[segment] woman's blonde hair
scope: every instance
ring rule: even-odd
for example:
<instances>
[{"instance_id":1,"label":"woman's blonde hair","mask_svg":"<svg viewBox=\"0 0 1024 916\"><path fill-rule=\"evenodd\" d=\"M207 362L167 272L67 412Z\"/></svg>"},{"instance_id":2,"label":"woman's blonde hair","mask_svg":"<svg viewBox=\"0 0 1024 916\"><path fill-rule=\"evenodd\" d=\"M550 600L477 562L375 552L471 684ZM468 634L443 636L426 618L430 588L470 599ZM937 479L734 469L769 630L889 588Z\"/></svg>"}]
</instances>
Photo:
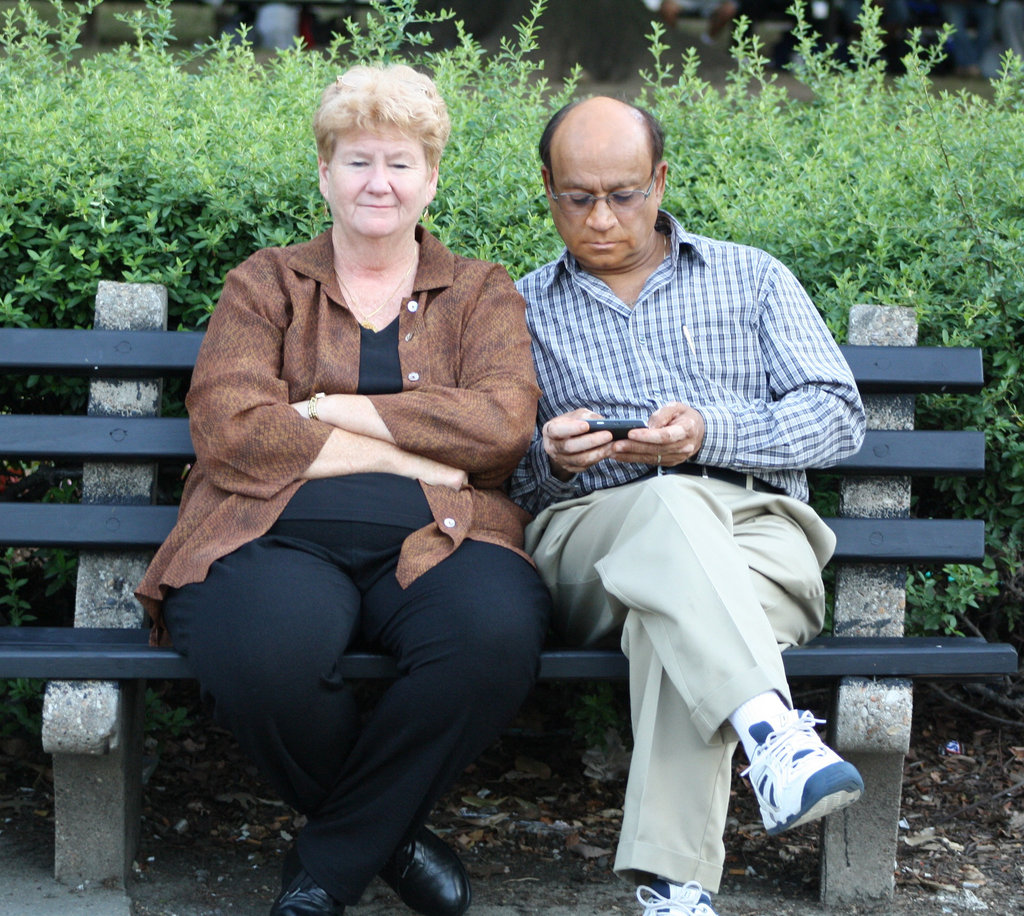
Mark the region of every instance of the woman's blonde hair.
<instances>
[{"instance_id":1,"label":"woman's blonde hair","mask_svg":"<svg viewBox=\"0 0 1024 916\"><path fill-rule=\"evenodd\" d=\"M428 166L437 167L450 133L450 122L445 103L432 80L427 76L405 65L353 66L324 90L313 122L318 154L323 161L331 161L339 137L353 130L377 131L391 130L419 141L423 147Z\"/></svg>"}]
</instances>

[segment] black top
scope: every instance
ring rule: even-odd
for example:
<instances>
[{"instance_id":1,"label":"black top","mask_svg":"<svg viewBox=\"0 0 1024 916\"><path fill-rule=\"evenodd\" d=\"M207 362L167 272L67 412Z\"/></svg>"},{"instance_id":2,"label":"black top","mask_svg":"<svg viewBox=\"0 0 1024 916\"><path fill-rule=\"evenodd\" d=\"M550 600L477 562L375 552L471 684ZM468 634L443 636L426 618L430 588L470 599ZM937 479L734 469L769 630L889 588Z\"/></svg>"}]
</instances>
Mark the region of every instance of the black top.
<instances>
[{"instance_id":1,"label":"black top","mask_svg":"<svg viewBox=\"0 0 1024 916\"><path fill-rule=\"evenodd\" d=\"M401 526L415 531L434 520L423 492L417 480L386 473L362 473L307 481L295 492L279 519L288 521L309 520L360 521ZM357 394L382 394L397 393L402 390L402 377L398 351L398 318L378 332L365 328L361 329L359 378Z\"/></svg>"}]
</instances>

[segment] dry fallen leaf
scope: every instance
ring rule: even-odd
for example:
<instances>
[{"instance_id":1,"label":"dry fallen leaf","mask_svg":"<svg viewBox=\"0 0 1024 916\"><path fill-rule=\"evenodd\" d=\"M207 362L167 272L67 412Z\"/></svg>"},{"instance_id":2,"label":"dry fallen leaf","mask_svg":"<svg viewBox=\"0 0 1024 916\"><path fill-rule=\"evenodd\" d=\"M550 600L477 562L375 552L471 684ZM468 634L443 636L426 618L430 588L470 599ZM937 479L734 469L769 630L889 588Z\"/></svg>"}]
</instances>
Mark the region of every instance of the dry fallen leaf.
<instances>
[{"instance_id":1,"label":"dry fallen leaf","mask_svg":"<svg viewBox=\"0 0 1024 916\"><path fill-rule=\"evenodd\" d=\"M957 852L962 852L964 847L944 836L937 835L934 827L927 827L917 833L900 838L905 845L932 851L947 849Z\"/></svg>"},{"instance_id":2,"label":"dry fallen leaf","mask_svg":"<svg viewBox=\"0 0 1024 916\"><path fill-rule=\"evenodd\" d=\"M546 763L528 757L524 755L518 755L515 760L515 767L517 771L530 775L544 779L550 778L551 774L551 768Z\"/></svg>"},{"instance_id":3,"label":"dry fallen leaf","mask_svg":"<svg viewBox=\"0 0 1024 916\"><path fill-rule=\"evenodd\" d=\"M983 885L988 883L986 876L976 867L968 862L961 869L961 875L964 881L973 885Z\"/></svg>"},{"instance_id":4,"label":"dry fallen leaf","mask_svg":"<svg viewBox=\"0 0 1024 916\"><path fill-rule=\"evenodd\" d=\"M504 797L498 798L487 797L485 798L478 795L463 795L460 800L465 804L474 808L497 808L505 799Z\"/></svg>"},{"instance_id":5,"label":"dry fallen leaf","mask_svg":"<svg viewBox=\"0 0 1024 916\"><path fill-rule=\"evenodd\" d=\"M523 816L532 819L540 818L541 812L539 805L532 801L514 796L512 800L519 809Z\"/></svg>"},{"instance_id":6,"label":"dry fallen leaf","mask_svg":"<svg viewBox=\"0 0 1024 916\"><path fill-rule=\"evenodd\" d=\"M482 840L484 836L484 832L481 828L470 832L460 834L455 840L462 848L467 849L471 847Z\"/></svg>"},{"instance_id":7,"label":"dry fallen leaf","mask_svg":"<svg viewBox=\"0 0 1024 916\"><path fill-rule=\"evenodd\" d=\"M591 845L580 841L578 835L574 834L566 839L566 847L572 853L587 859L598 858L611 855L611 850Z\"/></svg>"},{"instance_id":8,"label":"dry fallen leaf","mask_svg":"<svg viewBox=\"0 0 1024 916\"><path fill-rule=\"evenodd\" d=\"M584 766L584 776L604 782L615 781L625 777L628 773L632 753L624 746L618 732L610 728L606 733L604 747L592 747L584 752L581 759Z\"/></svg>"}]
</instances>

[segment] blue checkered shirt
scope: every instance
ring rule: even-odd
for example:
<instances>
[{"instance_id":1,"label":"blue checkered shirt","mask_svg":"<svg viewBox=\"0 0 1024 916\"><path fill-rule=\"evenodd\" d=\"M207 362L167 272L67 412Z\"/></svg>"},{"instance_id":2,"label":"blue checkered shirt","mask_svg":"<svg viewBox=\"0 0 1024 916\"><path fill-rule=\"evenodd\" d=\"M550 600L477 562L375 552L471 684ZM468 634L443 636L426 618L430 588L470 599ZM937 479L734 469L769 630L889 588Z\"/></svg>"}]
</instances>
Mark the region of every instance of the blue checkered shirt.
<instances>
[{"instance_id":1,"label":"blue checkered shirt","mask_svg":"<svg viewBox=\"0 0 1024 916\"><path fill-rule=\"evenodd\" d=\"M533 514L554 502L627 483L652 471L648 465L603 461L563 483L552 475L539 431L546 420L584 406L607 418L645 418L671 400L689 404L703 415L707 435L693 462L750 473L805 502L808 497L805 469L830 466L859 449L865 428L864 409L849 368L820 315L798 281L784 265L761 250L686 233L674 218L661 212L657 228L671 232L671 254L647 280L633 309L624 305L603 282L583 271L568 252L516 283L528 303L527 314L541 394L535 438L509 485L512 498Z\"/></svg>"}]
</instances>

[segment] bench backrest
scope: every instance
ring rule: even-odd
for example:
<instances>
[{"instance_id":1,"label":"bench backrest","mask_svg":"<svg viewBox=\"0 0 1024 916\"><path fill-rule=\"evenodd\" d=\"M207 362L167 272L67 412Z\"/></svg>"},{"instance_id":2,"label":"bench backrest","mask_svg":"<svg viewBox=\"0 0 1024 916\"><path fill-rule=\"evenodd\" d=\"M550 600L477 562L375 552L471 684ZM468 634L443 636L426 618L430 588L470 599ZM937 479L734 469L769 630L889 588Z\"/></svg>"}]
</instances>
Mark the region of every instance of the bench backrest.
<instances>
[{"instance_id":1,"label":"bench backrest","mask_svg":"<svg viewBox=\"0 0 1024 916\"><path fill-rule=\"evenodd\" d=\"M0 372L10 375L55 374L117 379L160 378L189 375L203 336L200 332L21 329L0 329ZM195 457L185 418L0 414L0 459L67 462L189 462ZM175 521L176 507L55 504L0 502L0 546L110 549L153 548L163 541ZM828 518L838 540L836 560L850 562L980 562L984 553L984 526L979 520L884 518ZM845 346L843 350L863 394L901 395L935 392L977 392L983 385L981 350L971 348ZM869 430L862 450L829 472L860 476L981 475L984 470L984 434L977 430Z\"/></svg>"}]
</instances>

